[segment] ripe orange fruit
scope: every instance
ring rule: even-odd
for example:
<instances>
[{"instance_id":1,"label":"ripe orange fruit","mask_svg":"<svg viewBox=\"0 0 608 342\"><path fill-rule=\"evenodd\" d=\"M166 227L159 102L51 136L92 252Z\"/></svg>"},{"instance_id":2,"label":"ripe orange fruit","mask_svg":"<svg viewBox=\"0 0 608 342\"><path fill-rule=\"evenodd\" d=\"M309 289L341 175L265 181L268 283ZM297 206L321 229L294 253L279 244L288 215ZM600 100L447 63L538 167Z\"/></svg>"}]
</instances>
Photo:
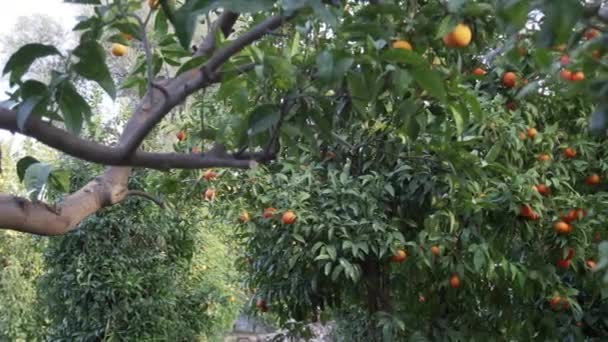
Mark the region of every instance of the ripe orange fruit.
<instances>
[{"instance_id":1,"label":"ripe orange fruit","mask_svg":"<svg viewBox=\"0 0 608 342\"><path fill-rule=\"evenodd\" d=\"M579 82L585 80L585 76L584 72L580 71L572 73L572 78L570 79L574 82Z\"/></svg>"},{"instance_id":2,"label":"ripe orange fruit","mask_svg":"<svg viewBox=\"0 0 608 342\"><path fill-rule=\"evenodd\" d=\"M570 224L567 223L563 221L556 221L553 226L555 231L558 235L565 235L570 233L572 229Z\"/></svg>"},{"instance_id":3,"label":"ripe orange fruit","mask_svg":"<svg viewBox=\"0 0 608 342\"><path fill-rule=\"evenodd\" d=\"M571 260L569 259L559 259L556 264L557 267L559 268L566 269L570 268L571 264Z\"/></svg>"},{"instance_id":4,"label":"ripe orange fruit","mask_svg":"<svg viewBox=\"0 0 608 342\"><path fill-rule=\"evenodd\" d=\"M258 299L256 302L256 306L259 310L263 312L267 312L268 310L267 304L265 300L261 299Z\"/></svg>"},{"instance_id":5,"label":"ripe orange fruit","mask_svg":"<svg viewBox=\"0 0 608 342\"><path fill-rule=\"evenodd\" d=\"M560 63L562 66L566 66L566 65L570 64L571 61L570 56L566 54L560 57Z\"/></svg>"},{"instance_id":6,"label":"ripe orange fruit","mask_svg":"<svg viewBox=\"0 0 608 342\"><path fill-rule=\"evenodd\" d=\"M470 27L466 24L460 23L455 27L453 31L449 33L445 36L443 38L444 43L449 47L466 47L471 43L472 39L472 31Z\"/></svg>"},{"instance_id":7,"label":"ripe orange fruit","mask_svg":"<svg viewBox=\"0 0 608 342\"><path fill-rule=\"evenodd\" d=\"M600 176L596 174L592 174L588 176L585 181L587 185L594 186L600 184L601 180Z\"/></svg>"},{"instance_id":8,"label":"ripe orange fruit","mask_svg":"<svg viewBox=\"0 0 608 342\"><path fill-rule=\"evenodd\" d=\"M450 281L450 285L451 287L456 289L461 287L461 281L460 277L456 274L455 274L451 276Z\"/></svg>"},{"instance_id":9,"label":"ripe orange fruit","mask_svg":"<svg viewBox=\"0 0 608 342\"><path fill-rule=\"evenodd\" d=\"M518 136L519 139L522 140L522 141L527 139L527 132L525 131L523 131L519 133Z\"/></svg>"},{"instance_id":10,"label":"ripe orange fruit","mask_svg":"<svg viewBox=\"0 0 608 342\"><path fill-rule=\"evenodd\" d=\"M596 38L600 33L600 31L594 28L590 28L586 30L584 34L584 38L587 40L590 40Z\"/></svg>"},{"instance_id":11,"label":"ripe orange fruit","mask_svg":"<svg viewBox=\"0 0 608 342\"><path fill-rule=\"evenodd\" d=\"M569 211L566 215L562 215L562 220L567 223L571 223L581 218L585 218L587 215L586 209L578 208L577 209L573 209Z\"/></svg>"},{"instance_id":12,"label":"ripe orange fruit","mask_svg":"<svg viewBox=\"0 0 608 342\"><path fill-rule=\"evenodd\" d=\"M570 158L575 158L577 155L577 151L574 149L570 147L564 149L564 153L565 157Z\"/></svg>"},{"instance_id":13,"label":"ripe orange fruit","mask_svg":"<svg viewBox=\"0 0 608 342\"><path fill-rule=\"evenodd\" d=\"M534 139L538 133L537 129L535 128L528 128L527 133L528 137L532 139Z\"/></svg>"},{"instance_id":14,"label":"ripe orange fruit","mask_svg":"<svg viewBox=\"0 0 608 342\"><path fill-rule=\"evenodd\" d=\"M160 0L148 0L148 6L153 10L157 9L158 8L160 4Z\"/></svg>"},{"instance_id":15,"label":"ripe orange fruit","mask_svg":"<svg viewBox=\"0 0 608 342\"><path fill-rule=\"evenodd\" d=\"M520 56L522 56L522 57L527 55L527 51L526 48L522 47L519 47L518 51L519 51Z\"/></svg>"},{"instance_id":16,"label":"ripe orange fruit","mask_svg":"<svg viewBox=\"0 0 608 342\"><path fill-rule=\"evenodd\" d=\"M540 194L544 196L548 196L551 194L551 190L550 189L547 185L543 184L539 184L535 186L535 188Z\"/></svg>"},{"instance_id":17,"label":"ripe orange fruit","mask_svg":"<svg viewBox=\"0 0 608 342\"><path fill-rule=\"evenodd\" d=\"M402 49L410 51L414 50L410 42L406 40L397 40L393 42L392 47L396 49Z\"/></svg>"},{"instance_id":18,"label":"ripe orange fruit","mask_svg":"<svg viewBox=\"0 0 608 342\"><path fill-rule=\"evenodd\" d=\"M505 106L507 110L512 111L516 110L518 106L516 101L510 101L506 103Z\"/></svg>"},{"instance_id":19,"label":"ripe orange fruit","mask_svg":"<svg viewBox=\"0 0 608 342\"><path fill-rule=\"evenodd\" d=\"M452 33L450 33L443 37L443 41L446 46L451 48L452 47L456 47L458 46L456 42Z\"/></svg>"},{"instance_id":20,"label":"ripe orange fruit","mask_svg":"<svg viewBox=\"0 0 608 342\"><path fill-rule=\"evenodd\" d=\"M534 215L535 214L531 206L527 204L523 204L520 208L520 216L526 218L532 218Z\"/></svg>"},{"instance_id":21,"label":"ripe orange fruit","mask_svg":"<svg viewBox=\"0 0 608 342\"><path fill-rule=\"evenodd\" d=\"M550 301L550 305L552 309L556 311L559 310L562 302L562 298L559 296L554 296Z\"/></svg>"},{"instance_id":22,"label":"ripe orange fruit","mask_svg":"<svg viewBox=\"0 0 608 342\"><path fill-rule=\"evenodd\" d=\"M119 57L126 55L128 51L128 47L122 44L117 43L113 43L111 48L111 52L114 56Z\"/></svg>"},{"instance_id":23,"label":"ripe orange fruit","mask_svg":"<svg viewBox=\"0 0 608 342\"><path fill-rule=\"evenodd\" d=\"M287 225L295 223L297 217L294 211L290 210L287 210L282 216L282 222Z\"/></svg>"},{"instance_id":24,"label":"ripe orange fruit","mask_svg":"<svg viewBox=\"0 0 608 342\"><path fill-rule=\"evenodd\" d=\"M208 188L205 192L204 194L204 198L209 201L211 201L215 199L216 195L216 190L212 188Z\"/></svg>"},{"instance_id":25,"label":"ripe orange fruit","mask_svg":"<svg viewBox=\"0 0 608 342\"><path fill-rule=\"evenodd\" d=\"M407 254L404 250L400 249L398 250L397 250L395 254L391 257L391 261L396 263L400 263L406 260L407 258Z\"/></svg>"},{"instance_id":26,"label":"ripe orange fruit","mask_svg":"<svg viewBox=\"0 0 608 342\"><path fill-rule=\"evenodd\" d=\"M591 259L589 259L586 261L586 265L589 269L594 270L595 270L597 266L597 262Z\"/></svg>"},{"instance_id":27,"label":"ripe orange fruit","mask_svg":"<svg viewBox=\"0 0 608 342\"><path fill-rule=\"evenodd\" d=\"M329 159L333 159L337 156L335 152L331 151L328 151L325 156L325 158Z\"/></svg>"},{"instance_id":28,"label":"ripe orange fruit","mask_svg":"<svg viewBox=\"0 0 608 342\"><path fill-rule=\"evenodd\" d=\"M487 74L487 71L484 69L480 67L477 68L473 70L473 74L477 76L483 76Z\"/></svg>"},{"instance_id":29,"label":"ripe orange fruit","mask_svg":"<svg viewBox=\"0 0 608 342\"><path fill-rule=\"evenodd\" d=\"M245 223L249 222L251 218L250 217L249 213L246 211L242 211L239 216L239 220L241 223Z\"/></svg>"},{"instance_id":30,"label":"ripe orange fruit","mask_svg":"<svg viewBox=\"0 0 608 342\"><path fill-rule=\"evenodd\" d=\"M549 154L543 153L538 156L538 160L543 162L547 162L551 160L551 156Z\"/></svg>"},{"instance_id":31,"label":"ripe orange fruit","mask_svg":"<svg viewBox=\"0 0 608 342\"><path fill-rule=\"evenodd\" d=\"M595 232L594 237L594 242L598 243L602 241L602 234L598 231L599 232Z\"/></svg>"},{"instance_id":32,"label":"ripe orange fruit","mask_svg":"<svg viewBox=\"0 0 608 342\"><path fill-rule=\"evenodd\" d=\"M183 141L186 140L187 136L187 134L183 131L179 131L176 135L176 136L179 141Z\"/></svg>"},{"instance_id":33,"label":"ripe orange fruit","mask_svg":"<svg viewBox=\"0 0 608 342\"><path fill-rule=\"evenodd\" d=\"M436 245L431 247L431 251L434 256L439 257L441 255L441 251L439 246Z\"/></svg>"},{"instance_id":34,"label":"ripe orange fruit","mask_svg":"<svg viewBox=\"0 0 608 342\"><path fill-rule=\"evenodd\" d=\"M218 173L212 170L208 170L204 172L203 177L205 180L209 181L216 180Z\"/></svg>"},{"instance_id":35,"label":"ripe orange fruit","mask_svg":"<svg viewBox=\"0 0 608 342\"><path fill-rule=\"evenodd\" d=\"M502 81L503 85L508 88L512 88L516 86L517 80L517 75L513 72L506 72L503 76Z\"/></svg>"},{"instance_id":36,"label":"ripe orange fruit","mask_svg":"<svg viewBox=\"0 0 608 342\"><path fill-rule=\"evenodd\" d=\"M567 49L567 45L565 44L559 44L561 45L557 45L555 48L556 51L563 52Z\"/></svg>"},{"instance_id":37,"label":"ripe orange fruit","mask_svg":"<svg viewBox=\"0 0 608 342\"><path fill-rule=\"evenodd\" d=\"M266 218L272 218L275 214L277 210L276 208L270 207L265 209L264 209L263 213L263 217Z\"/></svg>"},{"instance_id":38,"label":"ripe orange fruit","mask_svg":"<svg viewBox=\"0 0 608 342\"><path fill-rule=\"evenodd\" d=\"M568 81L572 81L572 78L573 74L570 70L566 69L562 69L560 73L560 77L564 80Z\"/></svg>"},{"instance_id":39,"label":"ripe orange fruit","mask_svg":"<svg viewBox=\"0 0 608 342\"><path fill-rule=\"evenodd\" d=\"M127 33L121 33L121 34L125 39L129 41L133 40L134 37L131 35Z\"/></svg>"},{"instance_id":40,"label":"ripe orange fruit","mask_svg":"<svg viewBox=\"0 0 608 342\"><path fill-rule=\"evenodd\" d=\"M472 31L470 27L467 25L462 23L457 25L454 29L451 34L453 37L454 42L455 42L458 47L464 47L468 46L471 42L472 38Z\"/></svg>"},{"instance_id":41,"label":"ripe orange fruit","mask_svg":"<svg viewBox=\"0 0 608 342\"><path fill-rule=\"evenodd\" d=\"M577 219L582 218L586 218L587 216L587 211L583 208L577 208L576 211L577 215Z\"/></svg>"}]
</instances>

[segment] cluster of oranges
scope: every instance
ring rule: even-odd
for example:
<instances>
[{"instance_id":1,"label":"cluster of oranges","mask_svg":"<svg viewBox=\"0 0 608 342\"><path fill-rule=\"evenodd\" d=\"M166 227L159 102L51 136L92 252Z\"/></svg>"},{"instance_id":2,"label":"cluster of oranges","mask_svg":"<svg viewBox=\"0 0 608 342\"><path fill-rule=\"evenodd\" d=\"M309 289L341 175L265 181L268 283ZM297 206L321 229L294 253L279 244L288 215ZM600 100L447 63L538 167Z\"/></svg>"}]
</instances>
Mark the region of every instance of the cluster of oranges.
<instances>
[{"instance_id":1,"label":"cluster of oranges","mask_svg":"<svg viewBox=\"0 0 608 342\"><path fill-rule=\"evenodd\" d=\"M570 234L574 231L574 222L587 218L587 211L582 208L574 208L561 215L559 220L553 222L553 229L556 235L561 236L566 236ZM558 311L570 308L569 298L562 296L556 295L551 298L549 302L552 309ZM575 249L569 248L565 256L561 255L556 262L556 266L561 269L570 269L572 260L575 255ZM519 216L528 220L536 221L540 219L540 215L534 211L531 205L527 204L521 204ZM533 186L534 190L543 196L547 197L551 195L551 189L548 185L541 183ZM585 183L590 186L598 186L601 182L601 177L594 172L585 178ZM537 129L533 128L529 128L524 132L520 132L519 137L523 140L529 138L534 139L538 133ZM563 155L565 159L575 159L578 155L577 149L570 147L563 148ZM584 262L588 269L593 270L597 267L597 262L592 259L589 259ZM536 158L540 161L547 162L551 160L551 156L546 153L542 153ZM596 242L598 238L596 234Z\"/></svg>"},{"instance_id":2,"label":"cluster of oranges","mask_svg":"<svg viewBox=\"0 0 608 342\"><path fill-rule=\"evenodd\" d=\"M407 260L408 256L406 250L402 249L397 249L391 258L391 261L395 263L402 263ZM460 288L461 284L461 277L455 273L450 277L449 282L450 286L455 289ZM441 257L441 248L439 245L435 245L430 248L430 250L434 257ZM419 301L422 302L426 302L426 297L420 294ZM422 246L419 248L423 249Z\"/></svg>"},{"instance_id":3,"label":"cluster of oranges","mask_svg":"<svg viewBox=\"0 0 608 342\"><path fill-rule=\"evenodd\" d=\"M283 224L288 225L294 224L296 222L297 218L295 211L291 210L286 210L281 216L281 220ZM264 208L262 215L263 219L272 219L277 214L277 209L272 207ZM242 211L239 216L238 220L242 223L246 223L251 221L251 215L246 211Z\"/></svg>"},{"instance_id":4,"label":"cluster of oranges","mask_svg":"<svg viewBox=\"0 0 608 342\"><path fill-rule=\"evenodd\" d=\"M461 23L456 25L453 30L443 37L443 41L445 45L451 48L462 48L466 47L471 43L473 35L472 30L467 24ZM407 40L401 40L393 41L392 47L396 49L402 49L412 51L413 47L411 43Z\"/></svg>"}]
</instances>

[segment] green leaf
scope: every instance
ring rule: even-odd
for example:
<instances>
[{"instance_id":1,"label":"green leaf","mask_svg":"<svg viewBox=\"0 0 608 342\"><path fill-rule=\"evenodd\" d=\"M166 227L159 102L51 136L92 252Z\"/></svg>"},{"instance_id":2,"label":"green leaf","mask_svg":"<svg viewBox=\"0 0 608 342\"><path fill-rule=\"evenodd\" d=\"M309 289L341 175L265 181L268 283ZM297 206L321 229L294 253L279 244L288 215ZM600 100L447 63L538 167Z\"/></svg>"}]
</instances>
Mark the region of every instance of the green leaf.
<instances>
[{"instance_id":1,"label":"green leaf","mask_svg":"<svg viewBox=\"0 0 608 342\"><path fill-rule=\"evenodd\" d=\"M280 113L276 105L269 104L257 106L250 114L249 119L249 124L248 135L251 136L256 135L267 130L276 125L279 119Z\"/></svg>"},{"instance_id":2,"label":"green leaf","mask_svg":"<svg viewBox=\"0 0 608 342\"><path fill-rule=\"evenodd\" d=\"M47 183L50 174L53 168L49 165L44 163L35 163L30 165L25 172L24 179L24 184L29 193L33 195L32 197L37 195Z\"/></svg>"},{"instance_id":3,"label":"green leaf","mask_svg":"<svg viewBox=\"0 0 608 342\"><path fill-rule=\"evenodd\" d=\"M468 0L449 0L448 5L447 7L449 12L453 13L457 13L460 11L467 1Z\"/></svg>"},{"instance_id":4,"label":"green leaf","mask_svg":"<svg viewBox=\"0 0 608 342\"><path fill-rule=\"evenodd\" d=\"M101 45L95 41L85 41L78 46L72 53L80 59L73 67L78 74L87 79L97 82L113 100L116 96L116 90L115 85L105 61L105 53Z\"/></svg>"},{"instance_id":5,"label":"green leaf","mask_svg":"<svg viewBox=\"0 0 608 342\"><path fill-rule=\"evenodd\" d=\"M332 260L336 260L337 256L337 252L335 247L331 245L327 246L326 247L326 251L328 255L329 255Z\"/></svg>"},{"instance_id":6,"label":"green leaf","mask_svg":"<svg viewBox=\"0 0 608 342\"><path fill-rule=\"evenodd\" d=\"M387 191L390 195L392 197L396 196L395 195L395 191L392 185L390 184L386 184L384 187L385 191Z\"/></svg>"},{"instance_id":7,"label":"green leaf","mask_svg":"<svg viewBox=\"0 0 608 342\"><path fill-rule=\"evenodd\" d=\"M369 86L366 84L364 76L361 72L349 72L347 76L347 81L348 89L352 99L353 104L358 111L363 115L367 115L367 107L370 100L371 95L369 90Z\"/></svg>"},{"instance_id":8,"label":"green leaf","mask_svg":"<svg viewBox=\"0 0 608 342\"><path fill-rule=\"evenodd\" d=\"M101 0L64 0L65 3L84 4L89 5L101 5Z\"/></svg>"},{"instance_id":9,"label":"green leaf","mask_svg":"<svg viewBox=\"0 0 608 342\"><path fill-rule=\"evenodd\" d=\"M70 183L71 173L67 170L53 170L50 175L49 181L49 185L54 189L61 192L68 192L70 189Z\"/></svg>"},{"instance_id":10,"label":"green leaf","mask_svg":"<svg viewBox=\"0 0 608 342\"><path fill-rule=\"evenodd\" d=\"M393 72L393 77L392 79L394 88L396 92L396 95L400 97L404 95L405 91L408 90L410 85L413 80L409 72L406 70L398 68Z\"/></svg>"},{"instance_id":11,"label":"green leaf","mask_svg":"<svg viewBox=\"0 0 608 342\"><path fill-rule=\"evenodd\" d=\"M465 119L464 117L465 113L463 113L461 109L454 105L451 105L450 107L456 128L458 137L459 136L461 136L464 130Z\"/></svg>"},{"instance_id":12,"label":"green leaf","mask_svg":"<svg viewBox=\"0 0 608 342\"><path fill-rule=\"evenodd\" d=\"M292 42L290 51L289 56L291 58L297 55L300 51L300 42L301 40L300 33L296 31Z\"/></svg>"},{"instance_id":13,"label":"green leaf","mask_svg":"<svg viewBox=\"0 0 608 342\"><path fill-rule=\"evenodd\" d=\"M475 249L474 256L474 261L473 259L475 270L478 272L480 272L485 264L486 263L485 256L483 249L479 247Z\"/></svg>"},{"instance_id":14,"label":"green leaf","mask_svg":"<svg viewBox=\"0 0 608 342\"><path fill-rule=\"evenodd\" d=\"M168 28L167 19L165 13L161 10L157 12L154 23L154 31L161 36L165 36L168 32Z\"/></svg>"},{"instance_id":15,"label":"green leaf","mask_svg":"<svg viewBox=\"0 0 608 342\"><path fill-rule=\"evenodd\" d=\"M110 26L116 29L122 33L130 35L137 39L142 40L142 31L140 26L138 22L133 19L129 18L129 19L116 22ZM161 12L163 11L158 11Z\"/></svg>"},{"instance_id":16,"label":"green leaf","mask_svg":"<svg viewBox=\"0 0 608 342\"><path fill-rule=\"evenodd\" d=\"M426 65L427 63L423 57L417 53L412 51L401 49L391 48L384 51L381 56L381 59L387 62L397 64L401 63L411 65Z\"/></svg>"},{"instance_id":17,"label":"green leaf","mask_svg":"<svg viewBox=\"0 0 608 342\"><path fill-rule=\"evenodd\" d=\"M465 13L470 16L480 16L487 13L492 13L493 10L494 12L494 8L491 4L483 3L475 3L469 2L465 8L464 13Z\"/></svg>"},{"instance_id":18,"label":"green leaf","mask_svg":"<svg viewBox=\"0 0 608 342\"><path fill-rule=\"evenodd\" d=\"M451 15L446 15L442 20L438 27L437 32L435 36L435 39L441 39L451 32L455 27L458 23L458 19Z\"/></svg>"},{"instance_id":19,"label":"green leaf","mask_svg":"<svg viewBox=\"0 0 608 342\"><path fill-rule=\"evenodd\" d=\"M507 32L512 33L516 32L524 26L528 19L528 14L530 11L530 0L513 0L509 1L499 1L496 9L497 15L503 22L507 27Z\"/></svg>"},{"instance_id":20,"label":"green leaf","mask_svg":"<svg viewBox=\"0 0 608 342\"><path fill-rule=\"evenodd\" d=\"M338 20L336 14L327 6L320 1L322 0L310 0L313 10L314 14L322 21L329 25L330 27L335 29L338 25Z\"/></svg>"},{"instance_id":21,"label":"green leaf","mask_svg":"<svg viewBox=\"0 0 608 342\"><path fill-rule=\"evenodd\" d=\"M316 61L318 72L318 76L323 82L328 83L332 80L333 72L333 56L328 50L323 51L317 56Z\"/></svg>"},{"instance_id":22,"label":"green leaf","mask_svg":"<svg viewBox=\"0 0 608 342\"><path fill-rule=\"evenodd\" d=\"M197 68L201 67L207 60L207 57L203 56L198 56L192 58L183 64L178 70L176 75L179 75L187 71Z\"/></svg>"},{"instance_id":23,"label":"green leaf","mask_svg":"<svg viewBox=\"0 0 608 342\"><path fill-rule=\"evenodd\" d=\"M217 6L231 11L242 13L255 13L263 11L272 8L277 1L278 0L254 0L256 1L248 0L220 0Z\"/></svg>"},{"instance_id":24,"label":"green leaf","mask_svg":"<svg viewBox=\"0 0 608 342\"><path fill-rule=\"evenodd\" d=\"M240 13L256 13L272 7L276 1L274 0L259 0L255 1L247 0L187 0L175 13L175 17L174 28L180 43L185 50L189 49L190 43L198 21L198 17L207 13L211 10L218 8L222 8L226 10L234 11Z\"/></svg>"},{"instance_id":25,"label":"green leaf","mask_svg":"<svg viewBox=\"0 0 608 342\"><path fill-rule=\"evenodd\" d=\"M20 182L23 182L26 170L32 165L39 162L40 161L35 158L30 156L27 156L22 158L16 163L17 174Z\"/></svg>"},{"instance_id":26,"label":"green leaf","mask_svg":"<svg viewBox=\"0 0 608 342\"><path fill-rule=\"evenodd\" d=\"M447 101L447 97L442 78L437 71L432 70L425 66L416 66L412 68L412 75L415 80L420 86L422 88L441 101L445 103Z\"/></svg>"},{"instance_id":27,"label":"green leaf","mask_svg":"<svg viewBox=\"0 0 608 342\"><path fill-rule=\"evenodd\" d=\"M544 7L544 11L545 17L541 26L540 39L541 39L540 44L543 47L550 48L557 44L564 43L568 41L572 33L572 28L576 26L583 13L583 6L579 0L559 0L561 1L552 2Z\"/></svg>"},{"instance_id":28,"label":"green leaf","mask_svg":"<svg viewBox=\"0 0 608 342\"><path fill-rule=\"evenodd\" d=\"M84 98L79 94L73 84L66 80L65 82L61 83L56 92L56 100L63 115L64 122L67 129L75 134L79 134L82 128L83 119L89 119L91 115L91 108Z\"/></svg>"},{"instance_id":29,"label":"green leaf","mask_svg":"<svg viewBox=\"0 0 608 342\"><path fill-rule=\"evenodd\" d=\"M11 86L18 82L21 78L29 69L32 63L37 59L54 55L61 55L57 48L51 45L47 45L35 43L31 44L27 44L23 46L11 55L3 70L3 76L10 72L10 84Z\"/></svg>"}]
</instances>

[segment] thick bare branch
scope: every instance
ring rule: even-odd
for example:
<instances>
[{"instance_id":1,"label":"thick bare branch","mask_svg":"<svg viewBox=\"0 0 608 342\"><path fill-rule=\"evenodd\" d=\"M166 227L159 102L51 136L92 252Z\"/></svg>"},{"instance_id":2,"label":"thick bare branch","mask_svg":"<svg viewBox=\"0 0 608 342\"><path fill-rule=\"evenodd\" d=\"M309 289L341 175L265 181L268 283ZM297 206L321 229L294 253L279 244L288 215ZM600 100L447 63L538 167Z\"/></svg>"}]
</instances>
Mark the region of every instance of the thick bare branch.
<instances>
[{"instance_id":1,"label":"thick bare branch","mask_svg":"<svg viewBox=\"0 0 608 342\"><path fill-rule=\"evenodd\" d=\"M152 103L152 99L158 97L147 96L143 105L147 103L151 108L145 122L137 123L137 127L132 134L125 141L121 141L121 145L126 151L125 160L140 146L143 140L152 129L169 113L171 109L183 102L189 95L217 81L220 76L218 69L238 52L278 27L285 21L286 17L280 15L269 18L242 35L226 46L214 53L210 59L199 69L184 73L166 83L161 99ZM219 24L215 25L216 29L220 29L230 31L238 16L233 13L229 12L226 16L221 15L218 19ZM208 41L209 37L214 35L215 30L211 30L203 41ZM208 51L216 46L205 47ZM152 95L154 90L148 94Z\"/></svg>"},{"instance_id":2,"label":"thick bare branch","mask_svg":"<svg viewBox=\"0 0 608 342\"><path fill-rule=\"evenodd\" d=\"M216 37L219 28L225 37L228 37L231 33L236 22L238 20L239 14L234 12L227 11L222 13L212 26L211 29L198 47L195 56L210 56L216 48Z\"/></svg>"},{"instance_id":3,"label":"thick bare branch","mask_svg":"<svg viewBox=\"0 0 608 342\"><path fill-rule=\"evenodd\" d=\"M157 96L155 101L150 101L150 96L146 96L134 112L123 131L119 140L119 146L114 149L72 136L68 136L64 131L33 117L26 124L26 133L49 145L72 155L86 159L94 159L93 155L104 156L115 161L105 164L134 165L157 168L201 168L215 166L238 167L249 167L255 165L255 160L265 161L275 157L264 153L260 154L238 155L219 154L197 155L163 154L136 152L133 147L137 148L148 133L170 110L183 101L192 93L216 81L219 77L217 71L229 58L270 31L280 26L285 18L279 16L269 18L214 54L203 68L183 73L162 85L162 96ZM40 235L57 235L64 234L76 228L80 222L100 209L123 201L128 195L127 182L131 172L131 167L111 166L100 176L75 193L68 195L63 201L52 207L14 196L0 195L0 227ZM16 131L16 117L13 111L0 108L0 127ZM227 26L220 25L223 31Z\"/></svg>"}]
</instances>

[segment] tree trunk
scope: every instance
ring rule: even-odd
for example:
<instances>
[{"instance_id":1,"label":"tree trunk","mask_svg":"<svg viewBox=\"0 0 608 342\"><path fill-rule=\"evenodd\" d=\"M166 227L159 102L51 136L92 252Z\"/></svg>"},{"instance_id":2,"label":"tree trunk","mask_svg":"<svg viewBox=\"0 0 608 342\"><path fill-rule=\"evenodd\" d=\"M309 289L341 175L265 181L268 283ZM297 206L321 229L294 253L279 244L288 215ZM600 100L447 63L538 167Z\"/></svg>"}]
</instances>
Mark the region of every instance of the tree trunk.
<instances>
[{"instance_id":1,"label":"tree trunk","mask_svg":"<svg viewBox=\"0 0 608 342\"><path fill-rule=\"evenodd\" d=\"M392 313L392 307L390 299L390 289L388 285L388 269L389 265L383 265L377 260L366 260L363 264L363 276L366 288L367 306L369 317L368 329L370 338L374 341L380 341L382 337L381 333L381 329L377 327L376 314L380 312Z\"/></svg>"}]
</instances>

